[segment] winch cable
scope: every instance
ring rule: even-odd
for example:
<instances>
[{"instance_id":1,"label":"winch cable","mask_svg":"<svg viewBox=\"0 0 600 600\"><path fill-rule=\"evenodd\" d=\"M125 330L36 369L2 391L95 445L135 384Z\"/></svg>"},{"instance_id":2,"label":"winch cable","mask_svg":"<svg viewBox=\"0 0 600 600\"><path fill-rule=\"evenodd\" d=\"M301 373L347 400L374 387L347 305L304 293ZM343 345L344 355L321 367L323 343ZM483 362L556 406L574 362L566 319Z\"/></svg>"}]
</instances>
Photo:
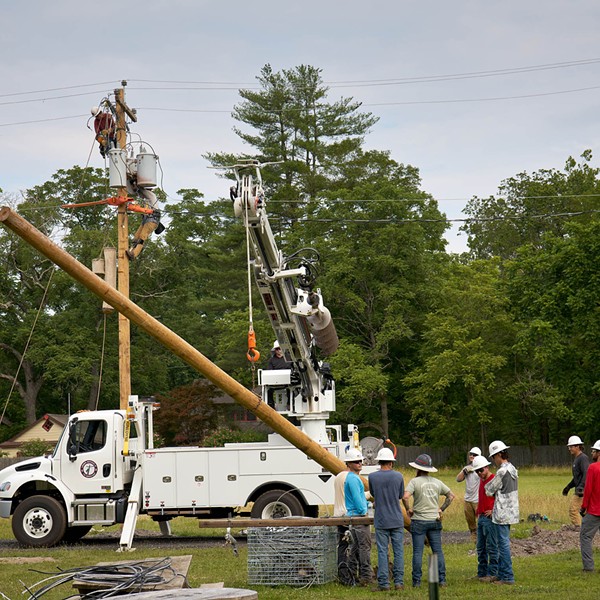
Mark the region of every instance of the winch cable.
<instances>
[{"instance_id":1,"label":"winch cable","mask_svg":"<svg viewBox=\"0 0 600 600\"><path fill-rule=\"evenodd\" d=\"M248 341L248 350L246 355L251 365L252 379L252 390L255 386L256 363L260 358L260 354L256 347L256 335L253 326L253 314L252 291L252 267L250 253L249 215L249 207L247 201L245 204L244 223L246 230L246 243L247 265L248 293L248 308L249 318Z\"/></svg>"}]
</instances>

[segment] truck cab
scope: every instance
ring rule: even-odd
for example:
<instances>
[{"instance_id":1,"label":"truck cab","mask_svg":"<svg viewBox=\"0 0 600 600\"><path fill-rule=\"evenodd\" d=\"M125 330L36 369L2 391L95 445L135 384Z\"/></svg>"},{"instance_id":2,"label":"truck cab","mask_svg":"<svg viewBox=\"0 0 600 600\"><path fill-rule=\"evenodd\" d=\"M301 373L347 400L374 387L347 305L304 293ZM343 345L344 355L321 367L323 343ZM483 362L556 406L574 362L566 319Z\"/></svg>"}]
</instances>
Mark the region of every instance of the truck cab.
<instances>
[{"instance_id":1,"label":"truck cab","mask_svg":"<svg viewBox=\"0 0 600 600\"><path fill-rule=\"evenodd\" d=\"M122 455L125 411L85 411L72 416L51 455L23 461L0 471L0 517L13 517L12 525L15 536L20 543L27 546L49 546L64 540L74 541L87 533L92 525L122 522L135 466L135 457ZM132 446L137 445L134 438Z\"/></svg>"}]
</instances>

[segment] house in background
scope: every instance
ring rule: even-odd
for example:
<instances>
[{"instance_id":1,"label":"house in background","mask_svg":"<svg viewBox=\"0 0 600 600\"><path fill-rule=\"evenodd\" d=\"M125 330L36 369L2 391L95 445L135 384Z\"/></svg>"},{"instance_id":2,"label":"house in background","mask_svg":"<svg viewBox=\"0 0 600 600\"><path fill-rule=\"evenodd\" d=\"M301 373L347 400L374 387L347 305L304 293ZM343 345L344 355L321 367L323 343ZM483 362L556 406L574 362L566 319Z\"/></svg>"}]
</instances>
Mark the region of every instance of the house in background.
<instances>
[{"instance_id":1,"label":"house in background","mask_svg":"<svg viewBox=\"0 0 600 600\"><path fill-rule=\"evenodd\" d=\"M4 442L0 443L0 452L6 452L8 457L20 457L19 450L24 443L32 440L39 439L47 442L49 447L55 446L59 439L68 421L68 415L54 414L47 414L12 438Z\"/></svg>"},{"instance_id":2,"label":"house in background","mask_svg":"<svg viewBox=\"0 0 600 600\"><path fill-rule=\"evenodd\" d=\"M271 432L272 430L255 416L255 415L236 402L233 398L228 395L222 395L212 399L212 402L219 408L221 415L220 419L222 425L229 426L233 425L243 431Z\"/></svg>"}]
</instances>

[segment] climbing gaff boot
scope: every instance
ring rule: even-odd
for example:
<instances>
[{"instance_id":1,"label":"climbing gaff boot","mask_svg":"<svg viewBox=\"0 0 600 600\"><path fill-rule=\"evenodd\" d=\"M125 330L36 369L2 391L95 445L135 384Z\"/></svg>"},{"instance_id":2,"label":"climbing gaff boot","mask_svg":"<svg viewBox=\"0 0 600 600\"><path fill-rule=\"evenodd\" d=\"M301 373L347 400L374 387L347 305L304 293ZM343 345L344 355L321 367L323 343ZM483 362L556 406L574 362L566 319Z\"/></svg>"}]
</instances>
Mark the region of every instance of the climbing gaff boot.
<instances>
[{"instance_id":1,"label":"climbing gaff boot","mask_svg":"<svg viewBox=\"0 0 600 600\"><path fill-rule=\"evenodd\" d=\"M157 221L151 220L147 220L144 218L141 225L136 232L131 247L126 252L127 257L132 261L139 256L143 249L144 242L157 228L159 224Z\"/></svg>"}]
</instances>

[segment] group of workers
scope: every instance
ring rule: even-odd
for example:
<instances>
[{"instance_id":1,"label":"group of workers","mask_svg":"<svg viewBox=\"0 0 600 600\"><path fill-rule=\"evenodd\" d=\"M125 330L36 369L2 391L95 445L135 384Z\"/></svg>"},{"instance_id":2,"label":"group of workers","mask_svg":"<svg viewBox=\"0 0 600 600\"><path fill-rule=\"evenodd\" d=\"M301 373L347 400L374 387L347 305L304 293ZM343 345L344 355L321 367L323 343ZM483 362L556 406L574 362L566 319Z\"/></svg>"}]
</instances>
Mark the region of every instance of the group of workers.
<instances>
[{"instance_id":1,"label":"group of workers","mask_svg":"<svg viewBox=\"0 0 600 600\"><path fill-rule=\"evenodd\" d=\"M410 526L413 548L412 573L412 587L420 587L422 576L422 559L426 539L438 559L439 585L446 586L446 571L441 539L441 516L455 497L448 486L430 474L437 471L429 455L423 454L408 464L416 470L416 475L406 486L402 474L394 469L396 458L390 448L382 448L376 458L380 469L368 475L369 492L374 504L374 522L378 561L375 591L399 590L404 589L404 528L408 522L401 509L401 501L411 522ZM370 586L373 582L373 572L370 560L371 540L370 525L354 525L338 527L338 573L340 584ZM366 516L368 511L368 501L359 475L363 465L363 457L359 450L350 449L345 456L346 470L336 475L334 516ZM393 556L392 565L389 564L389 549L391 545ZM440 507L439 500L442 495L446 498Z\"/></svg>"},{"instance_id":2,"label":"group of workers","mask_svg":"<svg viewBox=\"0 0 600 600\"><path fill-rule=\"evenodd\" d=\"M509 446L498 439L489 445L489 460L485 458L479 447L474 447L469 451L467 464L456 476L456 482L466 482L464 514L472 539L476 544L478 564L476 577L482 582L509 585L513 585L515 581L510 548L510 526L519 523L518 471L510 461L508 452ZM491 465L496 467L495 475L490 469Z\"/></svg>"},{"instance_id":3,"label":"group of workers","mask_svg":"<svg viewBox=\"0 0 600 600\"><path fill-rule=\"evenodd\" d=\"M429 455L422 454L408 464L416 470L416 475L406 486L402 474L394 469L396 460L390 448L382 448L375 459L380 468L368 475L369 493L365 492L360 476L364 458L358 449L349 449L344 459L347 468L336 476L334 516L366 517L370 507L369 496L374 504L374 523L378 562L374 591L404 590L404 527L410 530L413 548L412 567L412 587L420 587L425 539L437 558L439 586L446 586L446 568L441 538L442 515L455 497L449 487L431 475L437 471ZM510 544L510 526L519 522L518 472L509 459L508 446L498 439L489 445L489 461L477 446L470 449L466 466L456 476L456 482L465 482L464 514L472 539L476 544L478 562L476 578L481 582L507 586L515 583ZM562 491L564 495L575 489L569 511L571 522L580 527L580 545L584 572L594 571L592 541L600 526L600 439L591 448L591 465L585 453L582 440L577 436L570 436L567 446L574 459L572 467L573 478ZM370 525L338 526L338 579L344 585L369 586L373 584L373 571L370 560L371 550ZM389 547L393 552L393 562L389 562ZM407 518L403 515L400 502L405 506ZM440 496L446 497L440 506Z\"/></svg>"}]
</instances>

